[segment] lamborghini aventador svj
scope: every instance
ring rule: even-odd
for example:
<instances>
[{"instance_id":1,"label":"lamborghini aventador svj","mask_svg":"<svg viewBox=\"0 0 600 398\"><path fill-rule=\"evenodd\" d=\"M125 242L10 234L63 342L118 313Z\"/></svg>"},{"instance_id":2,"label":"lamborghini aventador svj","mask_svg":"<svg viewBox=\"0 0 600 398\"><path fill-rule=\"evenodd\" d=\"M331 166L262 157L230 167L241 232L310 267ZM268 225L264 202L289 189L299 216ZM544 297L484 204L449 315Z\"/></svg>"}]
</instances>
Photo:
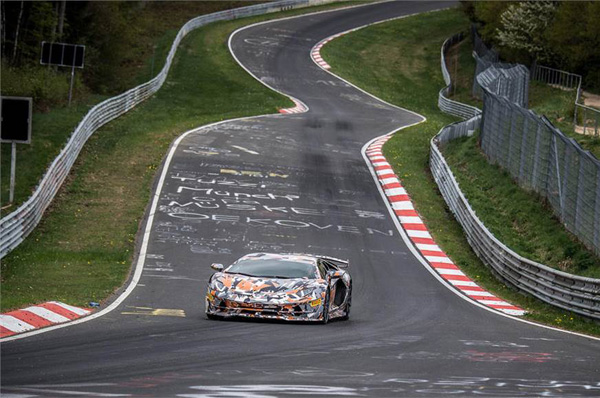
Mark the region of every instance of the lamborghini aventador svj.
<instances>
[{"instance_id":1,"label":"lamborghini aventador svj","mask_svg":"<svg viewBox=\"0 0 600 398\"><path fill-rule=\"evenodd\" d=\"M206 297L206 314L211 320L227 317L244 317L274 319L294 321L313 321L325 323L334 318L349 319L351 304L352 282L348 269L348 261L325 256L305 254L286 254L254 253L243 256L225 269L222 264L212 264L211 267L217 272L209 279Z\"/></svg>"}]
</instances>

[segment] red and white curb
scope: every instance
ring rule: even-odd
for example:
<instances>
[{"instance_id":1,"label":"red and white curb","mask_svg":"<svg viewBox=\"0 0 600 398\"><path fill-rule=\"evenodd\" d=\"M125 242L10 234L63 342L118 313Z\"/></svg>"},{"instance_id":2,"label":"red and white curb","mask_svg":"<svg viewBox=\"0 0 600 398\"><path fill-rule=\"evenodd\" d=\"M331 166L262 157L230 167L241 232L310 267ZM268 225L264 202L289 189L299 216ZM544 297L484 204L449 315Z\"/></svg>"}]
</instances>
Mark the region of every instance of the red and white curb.
<instances>
[{"instance_id":1,"label":"red and white curb","mask_svg":"<svg viewBox=\"0 0 600 398\"><path fill-rule=\"evenodd\" d=\"M321 48L326 44L331 41L341 36L359 29L360 28L356 28L351 30L339 33L335 35L329 37L319 42L312 48L311 52L311 56L314 62L321 67L327 70L331 69L331 66L321 57L320 52Z\"/></svg>"},{"instance_id":2,"label":"red and white curb","mask_svg":"<svg viewBox=\"0 0 600 398\"><path fill-rule=\"evenodd\" d=\"M509 315L520 316L524 315L526 311L503 300L484 290L463 273L441 249L435 242L415 209L409 196L387 160L383 155L382 148L385 142L390 139L392 135L388 135L375 140L367 149L366 153L387 198L402 227L411 241L433 270L443 279L463 294L480 304Z\"/></svg>"},{"instance_id":3,"label":"red and white curb","mask_svg":"<svg viewBox=\"0 0 600 398\"><path fill-rule=\"evenodd\" d=\"M291 98L295 105L293 108L289 108L281 109L280 108L279 113L286 114L294 114L303 113L308 111L308 107L306 105L299 101L293 98Z\"/></svg>"},{"instance_id":4,"label":"red and white curb","mask_svg":"<svg viewBox=\"0 0 600 398\"><path fill-rule=\"evenodd\" d=\"M45 303L6 313L0 315L0 338L8 337L17 334L73 320L89 314L92 311L72 306L59 302L51 301Z\"/></svg>"}]
</instances>

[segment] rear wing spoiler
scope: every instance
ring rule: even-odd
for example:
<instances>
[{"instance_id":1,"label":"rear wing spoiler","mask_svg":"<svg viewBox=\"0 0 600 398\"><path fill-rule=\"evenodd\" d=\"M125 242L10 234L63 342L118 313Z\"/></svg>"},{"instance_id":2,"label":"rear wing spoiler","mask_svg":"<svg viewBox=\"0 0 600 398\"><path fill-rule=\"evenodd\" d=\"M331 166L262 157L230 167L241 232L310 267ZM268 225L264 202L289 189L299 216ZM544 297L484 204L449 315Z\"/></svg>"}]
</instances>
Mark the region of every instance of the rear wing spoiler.
<instances>
[{"instance_id":1,"label":"rear wing spoiler","mask_svg":"<svg viewBox=\"0 0 600 398\"><path fill-rule=\"evenodd\" d=\"M324 260L329 261L333 263L340 268L344 268L344 269L349 267L349 260L344 260L332 257L326 256L319 256L319 258Z\"/></svg>"}]
</instances>

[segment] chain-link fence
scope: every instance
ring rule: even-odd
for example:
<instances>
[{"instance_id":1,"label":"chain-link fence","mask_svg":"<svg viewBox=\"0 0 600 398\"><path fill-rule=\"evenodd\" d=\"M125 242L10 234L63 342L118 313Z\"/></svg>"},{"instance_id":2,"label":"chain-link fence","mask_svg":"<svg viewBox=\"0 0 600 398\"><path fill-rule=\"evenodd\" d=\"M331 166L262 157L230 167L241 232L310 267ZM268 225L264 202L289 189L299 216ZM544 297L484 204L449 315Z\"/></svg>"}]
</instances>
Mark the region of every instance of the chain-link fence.
<instances>
[{"instance_id":1,"label":"chain-link fence","mask_svg":"<svg viewBox=\"0 0 600 398\"><path fill-rule=\"evenodd\" d=\"M600 320L600 279L588 278L569 274L532 261L520 256L497 239L479 219L462 192L441 151L444 144L457 138L471 135L475 129L488 129L501 132L492 135L495 140L490 140L489 145L495 145L494 149L488 151L508 161L511 173L520 175L532 187L536 184L543 187L552 186L561 170L578 169L582 175L571 176L571 181L577 179L577 189L583 189L579 181L592 175L594 169L587 163L573 163L577 155L564 153L579 147L567 145L558 135L550 135L551 140L545 140L543 129L555 130L564 138L547 120L499 95L486 93L487 83L494 84L493 75L483 79L484 101L484 113L445 127L431 140L430 167L433 176L448 206L462 227L469 243L475 252L498 278L519 290L555 306ZM581 226L582 216L592 220L599 215L600 187L596 178L596 189L587 194L582 193L575 199L559 195L567 201L578 203L591 202L595 194L595 213L575 215ZM442 73L449 88L452 83L446 67L444 54L448 47L447 43L457 41L448 39L442 47ZM454 106L447 110L440 106L443 111L456 115ZM562 183L554 185L564 190ZM560 159L570 159L560 164ZM543 175L543 180L534 176ZM585 159L589 156L578 154ZM541 169L548 171L545 176ZM551 169L553 162L556 167Z\"/></svg>"},{"instance_id":2,"label":"chain-link fence","mask_svg":"<svg viewBox=\"0 0 600 398\"><path fill-rule=\"evenodd\" d=\"M49 167L30 198L17 209L0 220L0 259L20 244L25 238L38 224L44 212L55 196L67 176L79 153L90 136L99 128L133 108L159 90L166 79L179 44L188 33L209 23L225 20L229 20L268 13L305 5L324 3L328 0L283 0L233 9L200 16L189 21L181 28L172 45L163 69L156 77L145 83L117 96L106 100L92 108L75 129L65 147Z\"/></svg>"},{"instance_id":3,"label":"chain-link fence","mask_svg":"<svg viewBox=\"0 0 600 398\"><path fill-rule=\"evenodd\" d=\"M496 73L492 67L479 75L477 79L484 92L484 100L481 131L481 147L492 163L498 164L508 171L522 187L533 190L548 199L555 213L569 230L598 255L600 255L600 161L587 151L583 150L576 141L567 137L546 118L538 115L514 102L510 96L497 95L499 83L504 77ZM511 84L505 85L510 90Z\"/></svg>"}]
</instances>

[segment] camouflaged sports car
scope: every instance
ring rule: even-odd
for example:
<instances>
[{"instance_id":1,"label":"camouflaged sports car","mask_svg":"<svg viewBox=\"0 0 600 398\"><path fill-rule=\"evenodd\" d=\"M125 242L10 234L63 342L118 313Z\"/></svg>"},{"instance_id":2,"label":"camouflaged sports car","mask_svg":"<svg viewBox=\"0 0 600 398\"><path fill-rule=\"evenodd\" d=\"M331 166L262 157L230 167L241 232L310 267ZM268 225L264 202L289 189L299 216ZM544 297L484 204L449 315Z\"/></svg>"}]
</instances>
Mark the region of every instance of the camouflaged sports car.
<instances>
[{"instance_id":1,"label":"camouflaged sports car","mask_svg":"<svg viewBox=\"0 0 600 398\"><path fill-rule=\"evenodd\" d=\"M206 313L209 319L217 319L225 317L241 317L262 318L295 321L315 321L325 323L334 318L348 319L350 313L352 286L351 277L347 271L348 261L330 257L305 254L282 254L254 253L244 256L225 269L222 264L212 264L211 267L218 272L212 275L208 283L208 290L206 296Z\"/></svg>"}]
</instances>

